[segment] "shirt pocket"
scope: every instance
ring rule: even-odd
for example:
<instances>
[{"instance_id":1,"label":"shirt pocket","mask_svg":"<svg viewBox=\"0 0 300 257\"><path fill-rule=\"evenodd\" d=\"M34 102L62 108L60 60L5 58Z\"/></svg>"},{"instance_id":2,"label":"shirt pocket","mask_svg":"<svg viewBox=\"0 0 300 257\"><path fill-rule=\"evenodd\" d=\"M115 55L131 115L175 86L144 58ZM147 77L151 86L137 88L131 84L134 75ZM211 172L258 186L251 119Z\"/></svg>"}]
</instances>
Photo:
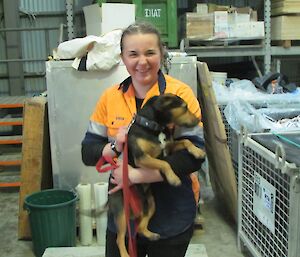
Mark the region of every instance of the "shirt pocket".
<instances>
[{"instance_id":1,"label":"shirt pocket","mask_svg":"<svg viewBox=\"0 0 300 257\"><path fill-rule=\"evenodd\" d=\"M128 125L130 121L128 123L127 119L120 118L116 118L108 121L107 128L107 133L108 137L112 137L115 138L118 132L119 128L124 126L128 126Z\"/></svg>"}]
</instances>

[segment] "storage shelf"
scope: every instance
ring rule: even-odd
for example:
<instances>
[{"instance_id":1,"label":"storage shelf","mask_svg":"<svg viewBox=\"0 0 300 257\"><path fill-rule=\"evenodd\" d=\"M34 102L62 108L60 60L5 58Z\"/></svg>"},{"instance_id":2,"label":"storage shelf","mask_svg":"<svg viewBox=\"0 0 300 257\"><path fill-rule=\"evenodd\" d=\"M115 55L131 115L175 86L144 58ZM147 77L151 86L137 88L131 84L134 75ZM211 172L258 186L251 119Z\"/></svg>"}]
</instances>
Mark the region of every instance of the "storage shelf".
<instances>
[{"instance_id":1,"label":"storage shelf","mask_svg":"<svg viewBox=\"0 0 300 257\"><path fill-rule=\"evenodd\" d=\"M22 136L14 135L16 136L1 136L0 139L0 145L7 145L18 144L22 144Z\"/></svg>"},{"instance_id":2,"label":"storage shelf","mask_svg":"<svg viewBox=\"0 0 300 257\"><path fill-rule=\"evenodd\" d=\"M22 108L24 106L24 102L27 97L25 96L8 96L4 97L0 97L0 108Z\"/></svg>"},{"instance_id":3,"label":"storage shelf","mask_svg":"<svg viewBox=\"0 0 300 257\"><path fill-rule=\"evenodd\" d=\"M185 48L185 52L189 55L195 55L198 57L228 57L249 56L263 56L265 55L265 51L263 47L258 45L248 46L238 45L240 46L221 46L223 47L217 46L211 46L197 47L199 46Z\"/></svg>"},{"instance_id":4,"label":"storage shelf","mask_svg":"<svg viewBox=\"0 0 300 257\"><path fill-rule=\"evenodd\" d=\"M181 42L180 50L185 52L189 55L193 55L202 58L242 57L251 57L260 56L264 57L264 72L266 73L271 70L271 64L273 56L278 62L279 57L290 56L298 56L300 59L300 46L292 46L289 48L285 48L281 46L271 46L272 39L271 38L271 0L264 0L264 12L265 32L265 36L263 40L263 44L259 45L235 45L213 46L192 46L183 39ZM192 42L197 40L191 40Z\"/></svg>"},{"instance_id":5,"label":"storage shelf","mask_svg":"<svg viewBox=\"0 0 300 257\"><path fill-rule=\"evenodd\" d=\"M278 46L272 46L271 49L271 55L274 56L287 56L296 55L300 55L300 46L293 46L289 48L286 48Z\"/></svg>"},{"instance_id":6,"label":"storage shelf","mask_svg":"<svg viewBox=\"0 0 300 257\"><path fill-rule=\"evenodd\" d=\"M19 181L5 181L5 171L11 167L18 166L18 173L20 173L19 168L21 166L22 156L22 152L16 149L13 150L19 152L10 152L7 150L16 145L22 145L22 135L18 135L13 129L10 135L6 135L0 136L0 145L7 145L8 148L5 148L5 150L0 156L0 164L1 168L4 172L0 173L1 177L0 180L0 188L13 187L19 187L22 183ZM0 126L22 126L23 122L22 113L22 109L24 106L25 100L29 97L23 96L5 96L0 98L0 109L15 109L18 113L18 117L14 114L11 118L10 114L0 119ZM14 112L16 111L12 110Z\"/></svg>"},{"instance_id":7,"label":"storage shelf","mask_svg":"<svg viewBox=\"0 0 300 257\"><path fill-rule=\"evenodd\" d=\"M4 118L0 119L0 126L18 126L23 124L23 118Z\"/></svg>"},{"instance_id":8,"label":"storage shelf","mask_svg":"<svg viewBox=\"0 0 300 257\"><path fill-rule=\"evenodd\" d=\"M22 157L21 153L14 153L12 154L0 155L0 166L17 166L21 165L21 161Z\"/></svg>"}]
</instances>

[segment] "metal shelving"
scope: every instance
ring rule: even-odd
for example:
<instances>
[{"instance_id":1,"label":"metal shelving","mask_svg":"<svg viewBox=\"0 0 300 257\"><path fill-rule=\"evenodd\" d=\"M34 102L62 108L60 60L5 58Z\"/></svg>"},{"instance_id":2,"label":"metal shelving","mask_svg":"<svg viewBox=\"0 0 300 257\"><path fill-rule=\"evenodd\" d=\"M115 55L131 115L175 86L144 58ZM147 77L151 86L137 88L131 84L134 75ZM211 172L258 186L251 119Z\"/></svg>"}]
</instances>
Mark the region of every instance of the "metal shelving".
<instances>
[{"instance_id":1,"label":"metal shelving","mask_svg":"<svg viewBox=\"0 0 300 257\"><path fill-rule=\"evenodd\" d=\"M21 164L22 155L20 149L22 142L22 135L14 134L15 133L12 128L9 135L4 134L0 136L0 144L1 148L0 155L0 167L1 171L0 176L0 187L15 187L20 186L20 181L10 181L12 180L6 181L6 177L11 176L16 172L6 171L11 167L18 166L18 168ZM6 97L0 97L0 109L7 110L17 110L22 113L23 108L26 97L24 96L8 96ZM23 117L5 117L0 118L0 127L15 126L23 126Z\"/></svg>"},{"instance_id":2,"label":"metal shelving","mask_svg":"<svg viewBox=\"0 0 300 257\"><path fill-rule=\"evenodd\" d=\"M183 50L189 55L195 55L200 58L213 57L234 57L253 56L251 57L260 56L264 56L264 73L271 72L271 67L272 57L277 57L284 56L291 56L300 55L300 46L293 46L289 48L286 48L278 46L271 46L271 0L264 0L264 15L265 33L265 37L263 40L263 44L259 45L231 45L220 47L222 46L194 46L184 47L184 42L181 43L181 50Z\"/></svg>"}]
</instances>

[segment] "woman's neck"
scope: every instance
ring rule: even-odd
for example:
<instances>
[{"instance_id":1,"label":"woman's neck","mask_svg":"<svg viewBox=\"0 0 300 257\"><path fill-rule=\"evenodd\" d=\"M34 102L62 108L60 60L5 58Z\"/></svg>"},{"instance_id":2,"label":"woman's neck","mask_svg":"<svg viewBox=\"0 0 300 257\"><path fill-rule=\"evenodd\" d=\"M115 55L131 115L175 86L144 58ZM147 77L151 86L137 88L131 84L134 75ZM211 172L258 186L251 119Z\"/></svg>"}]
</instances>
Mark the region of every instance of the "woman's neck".
<instances>
[{"instance_id":1,"label":"woman's neck","mask_svg":"<svg viewBox=\"0 0 300 257\"><path fill-rule=\"evenodd\" d=\"M145 98L147 93L150 89L153 86L151 85L139 85L133 84L133 86L135 90L135 96L138 98L143 99Z\"/></svg>"}]
</instances>

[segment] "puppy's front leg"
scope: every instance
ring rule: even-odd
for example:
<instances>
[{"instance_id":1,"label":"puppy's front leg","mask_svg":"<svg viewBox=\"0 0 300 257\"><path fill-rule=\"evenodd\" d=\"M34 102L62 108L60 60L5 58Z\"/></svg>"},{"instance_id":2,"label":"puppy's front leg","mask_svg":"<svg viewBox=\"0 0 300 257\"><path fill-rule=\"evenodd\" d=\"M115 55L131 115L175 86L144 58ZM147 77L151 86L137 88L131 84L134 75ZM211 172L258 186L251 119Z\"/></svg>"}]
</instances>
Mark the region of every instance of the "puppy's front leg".
<instances>
[{"instance_id":1,"label":"puppy's front leg","mask_svg":"<svg viewBox=\"0 0 300 257\"><path fill-rule=\"evenodd\" d=\"M154 158L147 154L140 158L135 160L135 164L139 167L144 168L157 169L164 173L168 182L172 185L174 186L178 186L181 185L181 182L179 178L174 172L169 164L165 161L158 159Z\"/></svg>"},{"instance_id":2,"label":"puppy's front leg","mask_svg":"<svg viewBox=\"0 0 300 257\"><path fill-rule=\"evenodd\" d=\"M168 144L167 146L172 152L177 151L183 149L187 149L196 159L204 158L206 154L203 150L195 146L190 140L186 139L181 139L183 140L174 141Z\"/></svg>"},{"instance_id":3,"label":"puppy's front leg","mask_svg":"<svg viewBox=\"0 0 300 257\"><path fill-rule=\"evenodd\" d=\"M118 214L118 215L116 219L116 223L118 231L117 236L117 243L121 257L130 257L126 248L125 242L126 228L126 221L124 209Z\"/></svg>"}]
</instances>

